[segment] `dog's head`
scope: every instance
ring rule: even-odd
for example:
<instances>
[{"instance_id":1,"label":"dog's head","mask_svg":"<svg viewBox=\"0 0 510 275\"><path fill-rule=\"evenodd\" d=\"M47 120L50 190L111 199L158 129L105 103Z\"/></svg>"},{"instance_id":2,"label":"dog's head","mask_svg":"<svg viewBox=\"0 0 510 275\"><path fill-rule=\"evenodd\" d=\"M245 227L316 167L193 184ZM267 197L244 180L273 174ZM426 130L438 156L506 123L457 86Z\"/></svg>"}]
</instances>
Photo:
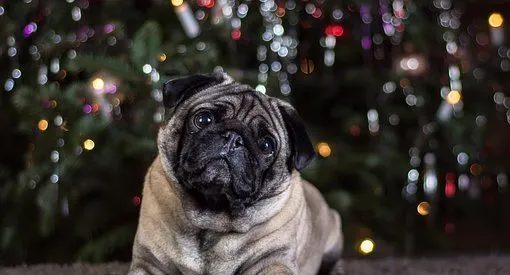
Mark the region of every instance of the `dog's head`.
<instances>
[{"instance_id":1,"label":"dog's head","mask_svg":"<svg viewBox=\"0 0 510 275\"><path fill-rule=\"evenodd\" d=\"M234 220L256 223L255 219L262 220L274 210L265 208L278 205L278 200L285 200L284 192L289 188L292 171L304 168L311 160L315 154L309 138L299 116L292 106L281 100L267 96L246 85L236 82L228 75L223 73L193 75L168 81L163 87L164 105L175 110L169 121L161 130L158 136L158 147L165 172L176 186L182 201L184 211L189 218L206 227L217 227L208 223L227 223Z\"/></svg>"}]
</instances>

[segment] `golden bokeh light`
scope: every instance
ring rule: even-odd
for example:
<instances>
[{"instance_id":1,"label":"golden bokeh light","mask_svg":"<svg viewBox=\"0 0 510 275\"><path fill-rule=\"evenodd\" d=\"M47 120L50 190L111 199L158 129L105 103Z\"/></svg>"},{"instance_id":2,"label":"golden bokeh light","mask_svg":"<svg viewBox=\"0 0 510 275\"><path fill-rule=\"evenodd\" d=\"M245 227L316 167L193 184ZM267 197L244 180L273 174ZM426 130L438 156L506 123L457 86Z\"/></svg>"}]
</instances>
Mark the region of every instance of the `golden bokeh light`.
<instances>
[{"instance_id":1,"label":"golden bokeh light","mask_svg":"<svg viewBox=\"0 0 510 275\"><path fill-rule=\"evenodd\" d=\"M311 74L314 70L314 62L310 59L305 58L305 59L302 60L300 64L300 70L305 74Z\"/></svg>"},{"instance_id":2,"label":"golden bokeh light","mask_svg":"<svg viewBox=\"0 0 510 275\"><path fill-rule=\"evenodd\" d=\"M179 6L181 6L183 4L183 0L171 0L171 4L176 7Z\"/></svg>"},{"instance_id":3,"label":"golden bokeh light","mask_svg":"<svg viewBox=\"0 0 510 275\"><path fill-rule=\"evenodd\" d=\"M429 202L423 201L424 202L420 202L417 207L417 211L420 215L425 216L429 214L431 206Z\"/></svg>"},{"instance_id":4,"label":"golden bokeh light","mask_svg":"<svg viewBox=\"0 0 510 275\"><path fill-rule=\"evenodd\" d=\"M447 101L448 103L453 105L459 103L461 96L460 92L456 90L453 90L449 92L447 96Z\"/></svg>"},{"instance_id":5,"label":"golden bokeh light","mask_svg":"<svg viewBox=\"0 0 510 275\"><path fill-rule=\"evenodd\" d=\"M493 13L489 16L488 21L488 22L490 26L495 28L503 26L502 25L504 20L502 15L499 13Z\"/></svg>"},{"instance_id":6,"label":"golden bokeh light","mask_svg":"<svg viewBox=\"0 0 510 275\"><path fill-rule=\"evenodd\" d=\"M38 126L39 130L44 131L46 131L48 127L48 125L49 125L47 120L43 119L38 122Z\"/></svg>"},{"instance_id":7,"label":"golden bokeh light","mask_svg":"<svg viewBox=\"0 0 510 275\"><path fill-rule=\"evenodd\" d=\"M89 139L88 139L83 142L83 147L87 150L92 150L95 146L95 144L93 140Z\"/></svg>"},{"instance_id":8,"label":"golden bokeh light","mask_svg":"<svg viewBox=\"0 0 510 275\"><path fill-rule=\"evenodd\" d=\"M104 89L105 84L103 79L101 78L95 78L92 82L92 87L96 90L100 90Z\"/></svg>"},{"instance_id":9,"label":"golden bokeh light","mask_svg":"<svg viewBox=\"0 0 510 275\"><path fill-rule=\"evenodd\" d=\"M325 158L330 156L331 154L331 149L328 143L324 142L320 142L322 143L318 143L316 147L319 154L321 156Z\"/></svg>"},{"instance_id":10,"label":"golden bokeh light","mask_svg":"<svg viewBox=\"0 0 510 275\"><path fill-rule=\"evenodd\" d=\"M373 252L375 245L373 240L367 238L362 241L360 245L359 250L362 254L369 254Z\"/></svg>"},{"instance_id":11,"label":"golden bokeh light","mask_svg":"<svg viewBox=\"0 0 510 275\"><path fill-rule=\"evenodd\" d=\"M159 60L160 62L164 62L165 61L167 57L165 53L161 53L159 56Z\"/></svg>"}]
</instances>

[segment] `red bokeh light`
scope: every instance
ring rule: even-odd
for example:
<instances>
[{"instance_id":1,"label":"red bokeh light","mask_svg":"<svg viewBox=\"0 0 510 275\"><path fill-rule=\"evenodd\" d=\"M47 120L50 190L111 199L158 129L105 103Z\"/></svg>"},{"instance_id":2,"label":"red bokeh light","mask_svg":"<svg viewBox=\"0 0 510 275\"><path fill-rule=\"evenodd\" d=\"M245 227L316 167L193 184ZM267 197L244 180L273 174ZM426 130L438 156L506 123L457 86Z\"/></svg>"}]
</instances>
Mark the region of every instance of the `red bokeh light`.
<instances>
[{"instance_id":1,"label":"red bokeh light","mask_svg":"<svg viewBox=\"0 0 510 275\"><path fill-rule=\"evenodd\" d=\"M210 8L214 7L215 3L215 1L213 0L199 0L198 3L199 6L203 6L207 8Z\"/></svg>"},{"instance_id":2,"label":"red bokeh light","mask_svg":"<svg viewBox=\"0 0 510 275\"><path fill-rule=\"evenodd\" d=\"M329 25L331 26L327 26L325 30L325 34L329 36L333 36L340 37L344 34L344 29L342 26L338 25Z\"/></svg>"},{"instance_id":3,"label":"red bokeh light","mask_svg":"<svg viewBox=\"0 0 510 275\"><path fill-rule=\"evenodd\" d=\"M231 35L232 39L237 40L239 40L241 37L241 31L237 29L235 31L234 29L231 33Z\"/></svg>"},{"instance_id":4,"label":"red bokeh light","mask_svg":"<svg viewBox=\"0 0 510 275\"><path fill-rule=\"evenodd\" d=\"M333 35L339 37L343 35L344 31L343 27L339 25L332 27L332 29Z\"/></svg>"},{"instance_id":5,"label":"red bokeh light","mask_svg":"<svg viewBox=\"0 0 510 275\"><path fill-rule=\"evenodd\" d=\"M132 201L135 206L139 206L141 202L141 200L140 196L134 196L132 200Z\"/></svg>"},{"instance_id":6,"label":"red bokeh light","mask_svg":"<svg viewBox=\"0 0 510 275\"><path fill-rule=\"evenodd\" d=\"M446 197L450 198L454 197L456 192L456 188L455 184L453 180L447 180L445 187L445 193Z\"/></svg>"},{"instance_id":7,"label":"red bokeh light","mask_svg":"<svg viewBox=\"0 0 510 275\"><path fill-rule=\"evenodd\" d=\"M313 12L312 16L315 18L320 18L322 15L322 10L318 8L314 11L316 12Z\"/></svg>"}]
</instances>

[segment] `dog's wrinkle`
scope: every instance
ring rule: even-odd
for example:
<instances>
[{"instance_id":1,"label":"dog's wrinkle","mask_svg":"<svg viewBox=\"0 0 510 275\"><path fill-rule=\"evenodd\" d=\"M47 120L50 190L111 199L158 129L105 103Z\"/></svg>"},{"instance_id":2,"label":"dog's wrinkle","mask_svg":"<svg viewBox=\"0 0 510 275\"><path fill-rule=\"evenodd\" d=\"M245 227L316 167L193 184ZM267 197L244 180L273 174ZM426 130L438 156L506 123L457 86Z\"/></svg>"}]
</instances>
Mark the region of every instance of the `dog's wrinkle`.
<instances>
[{"instance_id":1,"label":"dog's wrinkle","mask_svg":"<svg viewBox=\"0 0 510 275\"><path fill-rule=\"evenodd\" d=\"M271 256L276 255L280 255L285 253L289 251L291 249L287 246L280 246L282 247L277 247L271 250L269 250L259 254L255 257L246 262L235 271L234 275L239 275L244 273L244 272L255 264L264 259L271 258ZM252 243L249 243L244 246L247 247L253 247ZM273 232L268 233L260 237L265 237L271 233ZM261 238L253 240L253 242L257 241ZM257 273L260 274L262 273Z\"/></svg>"},{"instance_id":2,"label":"dog's wrinkle","mask_svg":"<svg viewBox=\"0 0 510 275\"><path fill-rule=\"evenodd\" d=\"M216 232L209 230L200 230L197 235L198 240L199 244L199 249L202 251L208 251L217 244L220 239L221 235Z\"/></svg>"},{"instance_id":3,"label":"dog's wrinkle","mask_svg":"<svg viewBox=\"0 0 510 275\"><path fill-rule=\"evenodd\" d=\"M264 185L268 169L277 156L262 155L257 143L258 137L255 130L251 129L249 124L232 118L211 125L198 132L188 134L179 159L181 164L178 170L179 180L183 180L187 189L196 193L194 197L204 207L218 209L220 204L226 206L225 212L234 215L242 215L245 209L256 203L268 193L268 187ZM230 151L223 155L219 154L225 142L223 137L226 131L234 131L242 137L244 143L241 150ZM218 161L224 161L225 167L218 163Z\"/></svg>"}]
</instances>

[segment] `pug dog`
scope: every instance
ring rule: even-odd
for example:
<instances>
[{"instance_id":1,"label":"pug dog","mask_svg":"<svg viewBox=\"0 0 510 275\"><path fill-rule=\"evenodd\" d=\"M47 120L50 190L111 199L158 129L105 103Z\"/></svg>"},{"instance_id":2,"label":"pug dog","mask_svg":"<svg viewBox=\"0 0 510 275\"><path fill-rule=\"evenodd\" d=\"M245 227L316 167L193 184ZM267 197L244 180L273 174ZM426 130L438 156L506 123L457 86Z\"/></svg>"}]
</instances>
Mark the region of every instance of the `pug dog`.
<instances>
[{"instance_id":1,"label":"pug dog","mask_svg":"<svg viewBox=\"0 0 510 275\"><path fill-rule=\"evenodd\" d=\"M343 242L340 216L335 210L330 209L317 189L299 176L299 171L308 165L315 153L302 121L293 107L282 100L265 95L244 84L236 82L225 72L193 75L168 81L163 88L163 99L165 107L174 108L173 116L160 130L157 138L158 154L145 177L139 221L135 237L129 274L208 274L212 275L257 274L328 274L340 258Z\"/></svg>"}]
</instances>

